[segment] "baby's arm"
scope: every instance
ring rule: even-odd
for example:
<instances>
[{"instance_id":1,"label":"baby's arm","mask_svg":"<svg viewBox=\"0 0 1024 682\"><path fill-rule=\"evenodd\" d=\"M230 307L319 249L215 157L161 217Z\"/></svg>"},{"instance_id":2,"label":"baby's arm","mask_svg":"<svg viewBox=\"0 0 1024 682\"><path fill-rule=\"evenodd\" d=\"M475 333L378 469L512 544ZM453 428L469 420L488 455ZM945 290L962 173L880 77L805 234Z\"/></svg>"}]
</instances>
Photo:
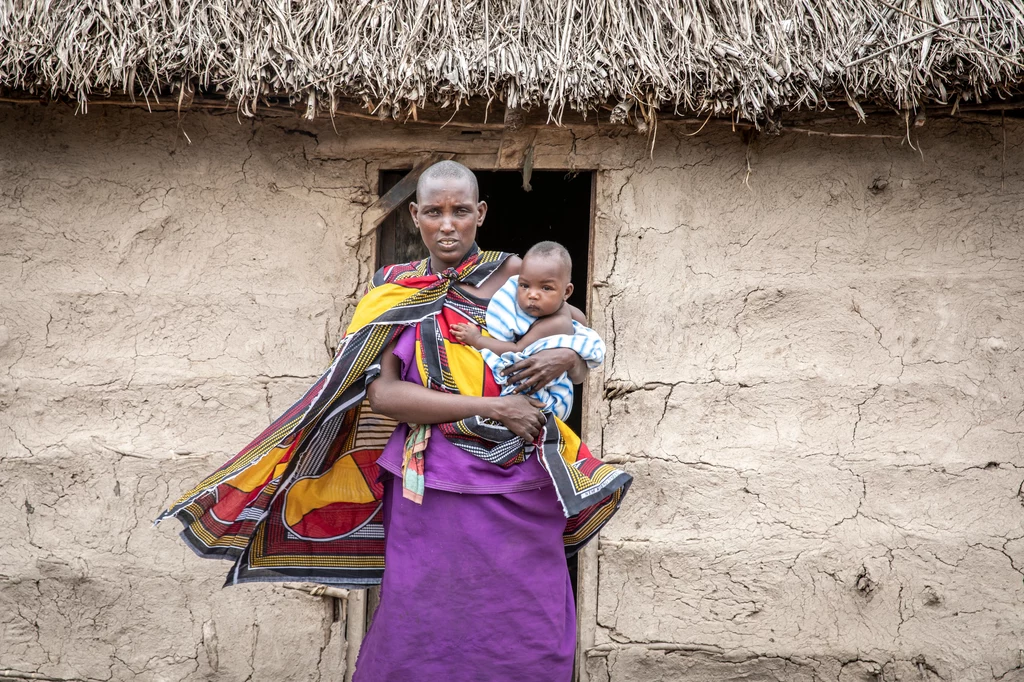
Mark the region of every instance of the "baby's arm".
<instances>
[{"instance_id":1,"label":"baby's arm","mask_svg":"<svg viewBox=\"0 0 1024 682\"><path fill-rule=\"evenodd\" d=\"M450 328L453 336L458 340L479 350L485 348L499 355L506 352L520 352L539 339L549 336L564 334L572 335L575 331L570 313L565 305L561 310L549 316L539 319L533 323L525 335L516 342L508 342L483 336L480 330L474 325L466 323L453 324Z\"/></svg>"},{"instance_id":2,"label":"baby's arm","mask_svg":"<svg viewBox=\"0 0 1024 682\"><path fill-rule=\"evenodd\" d=\"M492 337L485 337L477 326L469 323L457 323L450 326L451 332L455 339L464 344L469 345L478 350L487 349L499 355L505 352L516 351L516 343L503 341Z\"/></svg>"},{"instance_id":3,"label":"baby's arm","mask_svg":"<svg viewBox=\"0 0 1024 682\"><path fill-rule=\"evenodd\" d=\"M582 311L568 303L564 306L569 308L571 316L574 321L578 322L584 326L588 326L588 321L586 315Z\"/></svg>"},{"instance_id":4,"label":"baby's arm","mask_svg":"<svg viewBox=\"0 0 1024 682\"><path fill-rule=\"evenodd\" d=\"M524 335L514 344L516 352L521 352L535 342L545 337L559 335L573 335L575 332L570 311L568 305L564 305L561 309L553 314L535 321Z\"/></svg>"}]
</instances>

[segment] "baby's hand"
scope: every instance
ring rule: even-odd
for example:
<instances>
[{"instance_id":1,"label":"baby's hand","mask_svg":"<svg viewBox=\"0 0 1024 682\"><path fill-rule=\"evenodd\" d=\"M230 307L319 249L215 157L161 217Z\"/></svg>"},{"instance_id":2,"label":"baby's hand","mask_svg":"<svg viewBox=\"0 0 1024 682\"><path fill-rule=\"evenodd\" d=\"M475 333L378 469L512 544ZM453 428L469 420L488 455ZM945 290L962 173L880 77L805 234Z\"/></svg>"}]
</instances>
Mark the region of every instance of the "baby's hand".
<instances>
[{"instance_id":1,"label":"baby's hand","mask_svg":"<svg viewBox=\"0 0 1024 682\"><path fill-rule=\"evenodd\" d=\"M482 338L481 330L474 325L467 323L458 323L450 325L451 334L461 343L472 346Z\"/></svg>"}]
</instances>

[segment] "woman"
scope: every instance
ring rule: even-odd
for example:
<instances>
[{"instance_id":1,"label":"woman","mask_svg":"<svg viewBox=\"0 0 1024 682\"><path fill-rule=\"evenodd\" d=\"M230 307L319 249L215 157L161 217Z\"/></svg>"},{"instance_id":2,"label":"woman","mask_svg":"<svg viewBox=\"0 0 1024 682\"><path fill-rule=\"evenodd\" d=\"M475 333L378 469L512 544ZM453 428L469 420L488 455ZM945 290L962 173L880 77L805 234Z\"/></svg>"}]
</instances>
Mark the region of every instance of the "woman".
<instances>
[{"instance_id":1,"label":"woman","mask_svg":"<svg viewBox=\"0 0 1024 682\"><path fill-rule=\"evenodd\" d=\"M593 536L616 509L630 477L591 458L576 436L523 395L503 397L475 349L451 342L447 326L454 321L482 321L488 298L519 269L519 258L476 250L475 233L487 214L471 172L459 164L443 161L421 175L412 214L431 257L427 260L381 269L358 307L334 364L305 395L251 444L161 516L175 515L185 523L184 539L202 555L235 558L227 583L266 580L307 580L361 587L382 582L381 602L357 662L356 680L568 680L571 675L575 636L575 612L565 558ZM568 371L577 381L586 374L586 362L571 350L553 348L511 368L514 380L527 392ZM531 457L524 442L539 445Z\"/></svg>"}]
</instances>

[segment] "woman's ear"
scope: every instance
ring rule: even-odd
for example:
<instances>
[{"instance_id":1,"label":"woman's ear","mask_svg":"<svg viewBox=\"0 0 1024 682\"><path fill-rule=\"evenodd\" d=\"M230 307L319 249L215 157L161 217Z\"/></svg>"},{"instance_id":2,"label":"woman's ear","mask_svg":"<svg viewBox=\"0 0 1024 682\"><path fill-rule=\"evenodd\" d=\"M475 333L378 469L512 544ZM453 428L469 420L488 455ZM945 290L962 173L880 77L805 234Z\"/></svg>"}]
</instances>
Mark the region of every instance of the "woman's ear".
<instances>
[{"instance_id":1,"label":"woman's ear","mask_svg":"<svg viewBox=\"0 0 1024 682\"><path fill-rule=\"evenodd\" d=\"M574 290L574 286L571 282L567 284L564 296L564 300L568 300L572 294Z\"/></svg>"},{"instance_id":2,"label":"woman's ear","mask_svg":"<svg viewBox=\"0 0 1024 682\"><path fill-rule=\"evenodd\" d=\"M486 214L488 207L486 201L480 201L477 206L477 208L479 215L476 224L477 227L479 227L483 224Z\"/></svg>"},{"instance_id":3,"label":"woman's ear","mask_svg":"<svg viewBox=\"0 0 1024 682\"><path fill-rule=\"evenodd\" d=\"M419 228L418 215L418 204L415 202L410 202L409 207L410 212L414 223L417 228Z\"/></svg>"}]
</instances>

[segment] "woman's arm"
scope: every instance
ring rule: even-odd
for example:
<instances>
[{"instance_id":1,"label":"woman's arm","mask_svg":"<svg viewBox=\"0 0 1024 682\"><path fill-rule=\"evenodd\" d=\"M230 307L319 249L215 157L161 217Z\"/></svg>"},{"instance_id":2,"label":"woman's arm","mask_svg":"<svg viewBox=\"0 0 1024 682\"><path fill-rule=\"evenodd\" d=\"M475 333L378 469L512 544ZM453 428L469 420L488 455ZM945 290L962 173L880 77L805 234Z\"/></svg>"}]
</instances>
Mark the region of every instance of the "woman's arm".
<instances>
[{"instance_id":1,"label":"woman's arm","mask_svg":"<svg viewBox=\"0 0 1024 682\"><path fill-rule=\"evenodd\" d=\"M393 354L393 343L381 355L381 375L368 386L367 391L371 407L374 411L405 423L434 424L457 421L478 415L499 421L515 434L528 441L534 440L545 422L545 418L538 408L542 404L521 396L510 396L498 398L466 396L435 391L400 378L401 367L399 359Z\"/></svg>"},{"instance_id":2,"label":"woman's arm","mask_svg":"<svg viewBox=\"0 0 1024 682\"><path fill-rule=\"evenodd\" d=\"M393 354L393 345L386 348L381 357L381 375L366 388L371 407L376 412L406 423L433 424L457 421L477 415L493 418L491 399L442 393L400 379L401 366L398 357Z\"/></svg>"},{"instance_id":3,"label":"woman's arm","mask_svg":"<svg viewBox=\"0 0 1024 682\"><path fill-rule=\"evenodd\" d=\"M570 348L551 348L537 353L509 367L502 372L503 376L509 377L511 382L519 382L515 389L515 393L531 393L545 386L566 371L573 383L579 384L585 380L589 370L585 360Z\"/></svg>"},{"instance_id":4,"label":"woman's arm","mask_svg":"<svg viewBox=\"0 0 1024 682\"><path fill-rule=\"evenodd\" d=\"M574 329L568 309L552 315L539 319L532 324L526 333L515 344L517 352L521 352L537 341L550 336L561 335L574 335Z\"/></svg>"}]
</instances>

